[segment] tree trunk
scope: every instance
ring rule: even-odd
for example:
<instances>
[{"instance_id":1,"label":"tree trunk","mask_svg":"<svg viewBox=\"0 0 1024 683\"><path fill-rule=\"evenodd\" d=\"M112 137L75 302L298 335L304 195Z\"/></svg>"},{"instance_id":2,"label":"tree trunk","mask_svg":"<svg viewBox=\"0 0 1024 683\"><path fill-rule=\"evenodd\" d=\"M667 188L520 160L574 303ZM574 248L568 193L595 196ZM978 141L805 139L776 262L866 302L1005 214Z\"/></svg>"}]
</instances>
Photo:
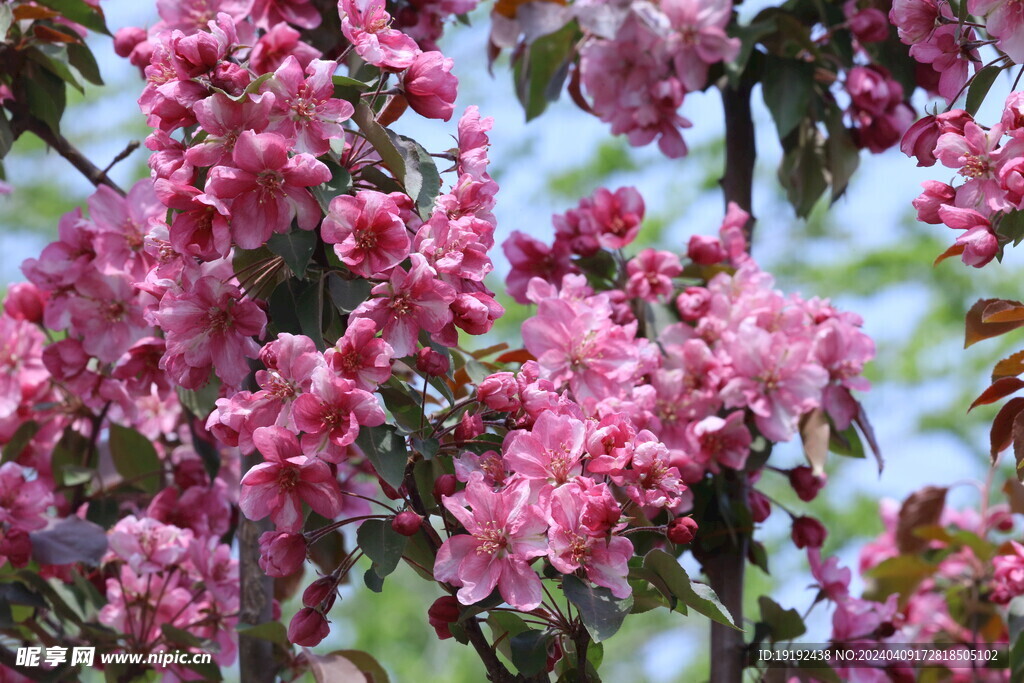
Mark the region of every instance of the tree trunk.
<instances>
[{"instance_id":1,"label":"tree trunk","mask_svg":"<svg viewBox=\"0 0 1024 683\"><path fill-rule=\"evenodd\" d=\"M240 516L237 534L239 546L240 600L239 621L244 624L254 625L270 621L273 595L273 579L265 574L259 566L259 536L270 528L267 520L256 522ZM240 634L239 645L240 678L247 683L273 683L278 668L274 658L273 642ZM243 457L243 472L262 461L258 453Z\"/></svg>"}]
</instances>

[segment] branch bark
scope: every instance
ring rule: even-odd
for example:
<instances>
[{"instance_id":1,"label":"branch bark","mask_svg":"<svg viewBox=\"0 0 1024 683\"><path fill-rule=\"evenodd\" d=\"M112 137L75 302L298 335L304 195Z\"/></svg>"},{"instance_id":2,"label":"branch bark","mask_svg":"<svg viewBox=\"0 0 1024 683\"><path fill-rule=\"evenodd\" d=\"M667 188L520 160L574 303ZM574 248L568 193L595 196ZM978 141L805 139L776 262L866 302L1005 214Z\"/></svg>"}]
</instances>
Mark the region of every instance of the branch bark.
<instances>
[{"instance_id":1,"label":"branch bark","mask_svg":"<svg viewBox=\"0 0 1024 683\"><path fill-rule=\"evenodd\" d=\"M743 77L737 86L726 85L721 88L725 119L726 155L724 172L720 182L726 205L733 202L752 215L743 228L749 251L752 242L754 222L752 210L753 181L756 156L756 145L750 99L753 83L751 78ZM701 561L713 588L738 625L742 627L745 567L749 541L749 530L736 529L730 541ZM711 622L711 663L710 682L715 683L742 683L746 645L743 632ZM746 501L747 478L740 472L738 476L726 477L724 483L729 500Z\"/></svg>"},{"instance_id":2,"label":"branch bark","mask_svg":"<svg viewBox=\"0 0 1024 683\"><path fill-rule=\"evenodd\" d=\"M241 623L252 625L269 622L272 616L273 579L264 573L259 566L259 538L263 531L269 530L268 520L257 522L248 519L241 515L239 521L237 536L239 545L240 597L239 619ZM276 666L274 660L273 645L270 641L239 634L239 660L241 680L257 683L273 683L276 679ZM244 472L261 461L260 455L252 454L244 457L243 466Z\"/></svg>"}]
</instances>

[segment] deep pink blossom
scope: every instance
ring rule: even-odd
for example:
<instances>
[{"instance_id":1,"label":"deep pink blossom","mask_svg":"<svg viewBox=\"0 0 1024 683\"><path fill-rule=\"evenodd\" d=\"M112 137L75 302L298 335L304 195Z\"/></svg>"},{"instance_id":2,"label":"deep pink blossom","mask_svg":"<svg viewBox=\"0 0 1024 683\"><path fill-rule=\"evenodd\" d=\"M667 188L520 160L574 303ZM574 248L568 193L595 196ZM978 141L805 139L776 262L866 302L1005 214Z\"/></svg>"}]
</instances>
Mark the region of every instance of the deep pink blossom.
<instances>
[{"instance_id":1,"label":"deep pink blossom","mask_svg":"<svg viewBox=\"0 0 1024 683\"><path fill-rule=\"evenodd\" d=\"M382 336L392 347L397 358L413 354L420 329L437 334L452 318L450 307L456 296L455 289L436 278L436 273L421 254L414 253L410 256L411 266L407 273L402 267L395 267L391 272L389 280L376 286L371 290L372 298L360 305L352 314L353 319L368 318L374 321L382 332Z\"/></svg>"},{"instance_id":2,"label":"deep pink blossom","mask_svg":"<svg viewBox=\"0 0 1024 683\"><path fill-rule=\"evenodd\" d=\"M938 209L939 215L943 222L951 228L966 231L956 240L956 244L963 246L962 260L965 264L975 267L982 267L992 260L996 255L999 248L998 239L989 220L974 210L942 205Z\"/></svg>"},{"instance_id":3,"label":"deep pink blossom","mask_svg":"<svg viewBox=\"0 0 1024 683\"><path fill-rule=\"evenodd\" d=\"M309 62L305 69L307 77L303 77L303 68L295 57L288 56L266 84L266 88L276 96L270 130L294 141L295 150L317 156L325 154L330 148L330 138L344 138L345 131L341 124L352 116L355 110L349 102L334 97L334 88L332 77L337 68L337 62L316 59Z\"/></svg>"},{"instance_id":4,"label":"deep pink blossom","mask_svg":"<svg viewBox=\"0 0 1024 683\"><path fill-rule=\"evenodd\" d=\"M385 274L408 256L410 248L409 234L396 203L389 195L370 190L362 190L354 196L340 195L331 200L328 213L321 226L321 235L324 242L334 245L334 250L341 261L347 265L352 272L367 278L379 274Z\"/></svg>"},{"instance_id":5,"label":"deep pink blossom","mask_svg":"<svg viewBox=\"0 0 1024 683\"><path fill-rule=\"evenodd\" d=\"M265 461L249 470L242 479L238 506L249 519L257 520L269 516L280 531L298 532L303 524L302 503L308 504L314 511L328 519L334 518L342 509L341 493L338 482L326 462L303 455L295 435L281 427L263 427L254 432L253 441Z\"/></svg>"},{"instance_id":6,"label":"deep pink blossom","mask_svg":"<svg viewBox=\"0 0 1024 683\"><path fill-rule=\"evenodd\" d=\"M544 533L548 526L536 506L529 504L530 489L523 481L496 492L483 482L481 474L471 477L464 492L459 496L442 498L444 505L469 533L455 535L446 540L438 551L434 567L435 578L459 587L458 600L467 605L482 601L497 587L503 599L518 610L532 610L542 602L541 580L529 565L531 559L548 554Z\"/></svg>"},{"instance_id":7,"label":"deep pink blossom","mask_svg":"<svg viewBox=\"0 0 1024 683\"><path fill-rule=\"evenodd\" d=\"M670 42L676 72L684 88L688 91L701 91L706 84L708 68L710 64L734 59L740 48L740 39L727 36L725 29L732 15L732 0L667 0L660 3L660 8L668 18L672 28L678 31L678 36Z\"/></svg>"},{"instance_id":8,"label":"deep pink blossom","mask_svg":"<svg viewBox=\"0 0 1024 683\"><path fill-rule=\"evenodd\" d=\"M209 97L196 103L194 111L198 122L207 135L203 140L191 146L185 154L186 159L192 164L198 166L213 166L231 159L235 144L240 134L248 130L258 133L264 132L270 123L270 113L275 103L274 93L249 94L237 100L220 93L215 93Z\"/></svg>"},{"instance_id":9,"label":"deep pink blossom","mask_svg":"<svg viewBox=\"0 0 1024 683\"><path fill-rule=\"evenodd\" d=\"M627 263L627 281L625 291L628 296L654 302L668 299L674 291L672 279L682 274L682 267L678 257L671 252L655 250L647 247Z\"/></svg>"},{"instance_id":10,"label":"deep pink blossom","mask_svg":"<svg viewBox=\"0 0 1024 683\"><path fill-rule=\"evenodd\" d=\"M447 121L452 117L457 93L458 79L450 73L454 64L453 60L436 51L431 51L418 54L402 78L402 84L404 95L413 110L425 117Z\"/></svg>"},{"instance_id":11,"label":"deep pink blossom","mask_svg":"<svg viewBox=\"0 0 1024 683\"><path fill-rule=\"evenodd\" d=\"M582 459L585 454L586 425L580 420L546 411L539 417L530 431L520 430L509 432L503 446L504 460L511 469L524 478L560 487L582 472Z\"/></svg>"},{"instance_id":12,"label":"deep pink blossom","mask_svg":"<svg viewBox=\"0 0 1024 683\"><path fill-rule=\"evenodd\" d=\"M321 209L307 187L330 181L331 173L326 166L308 154L298 154L289 158L290 145L286 139L274 133L257 133L246 131L239 135L232 154L233 166L219 165L211 169L205 192L217 198L230 201L232 235L237 245L246 249L253 249L263 245L275 233L286 233L294 218L302 230L313 230L320 221Z\"/></svg>"},{"instance_id":13,"label":"deep pink blossom","mask_svg":"<svg viewBox=\"0 0 1024 683\"><path fill-rule=\"evenodd\" d=\"M378 426L385 421L384 412L373 395L356 387L355 383L337 375L325 366L314 371L309 392L296 399L293 409L294 420L298 428L306 433L303 437L303 445L306 450L317 449L326 445L327 441L341 449L353 443L359 432L360 426Z\"/></svg>"},{"instance_id":14,"label":"deep pink blossom","mask_svg":"<svg viewBox=\"0 0 1024 683\"><path fill-rule=\"evenodd\" d=\"M370 391L388 379L392 373L391 363L394 356L394 349L383 339L376 337L377 327L375 321L365 318L351 319L344 334L333 347L327 350L324 355L327 366L340 376L353 381L357 388Z\"/></svg>"},{"instance_id":15,"label":"deep pink blossom","mask_svg":"<svg viewBox=\"0 0 1024 683\"><path fill-rule=\"evenodd\" d=\"M396 29L391 28L391 17L385 9L385 0L339 0L338 5L342 31L362 59L372 65L397 71L405 69L412 65L414 58L420 51L415 42L408 36Z\"/></svg>"}]
</instances>

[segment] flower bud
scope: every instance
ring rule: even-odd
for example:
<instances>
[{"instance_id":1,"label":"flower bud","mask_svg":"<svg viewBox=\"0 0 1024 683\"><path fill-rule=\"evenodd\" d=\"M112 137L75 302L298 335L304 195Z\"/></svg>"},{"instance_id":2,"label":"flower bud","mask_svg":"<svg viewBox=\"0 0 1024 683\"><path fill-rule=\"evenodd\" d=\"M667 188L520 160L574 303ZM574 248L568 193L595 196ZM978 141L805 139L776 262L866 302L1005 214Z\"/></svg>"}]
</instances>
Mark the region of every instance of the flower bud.
<instances>
[{"instance_id":1,"label":"flower bud","mask_svg":"<svg viewBox=\"0 0 1024 683\"><path fill-rule=\"evenodd\" d=\"M113 46L115 52L119 57L126 58L130 55L137 45L147 39L147 33L143 28L129 26L120 29L115 33Z\"/></svg>"},{"instance_id":2,"label":"flower bud","mask_svg":"<svg viewBox=\"0 0 1024 683\"><path fill-rule=\"evenodd\" d=\"M443 496L450 496L455 493L458 481L454 474L443 474L437 478L433 486L432 492L436 501L440 502Z\"/></svg>"},{"instance_id":3,"label":"flower bud","mask_svg":"<svg viewBox=\"0 0 1024 683\"><path fill-rule=\"evenodd\" d=\"M707 314L710 305L711 295L709 290L703 287L690 286L686 288L676 297L676 306L683 320L692 322L697 320Z\"/></svg>"},{"instance_id":4,"label":"flower bud","mask_svg":"<svg viewBox=\"0 0 1024 683\"><path fill-rule=\"evenodd\" d=\"M442 596L435 601L428 610L428 623L434 628L439 639L443 640L453 637L448 625L458 620L461 610L457 599L453 596Z\"/></svg>"},{"instance_id":5,"label":"flower bud","mask_svg":"<svg viewBox=\"0 0 1024 683\"><path fill-rule=\"evenodd\" d=\"M486 377L477 387L477 397L484 405L493 410L504 411L514 411L519 407L518 394L518 385L513 374L509 372L499 372Z\"/></svg>"},{"instance_id":6,"label":"flower bud","mask_svg":"<svg viewBox=\"0 0 1024 683\"><path fill-rule=\"evenodd\" d=\"M394 531L404 536L413 536L420 528L422 524L422 518L416 513L409 510L401 512L392 519L391 524Z\"/></svg>"},{"instance_id":7,"label":"flower bud","mask_svg":"<svg viewBox=\"0 0 1024 683\"><path fill-rule=\"evenodd\" d=\"M816 476L811 468L807 466L798 466L789 471L789 481L800 499L805 502L809 502L813 500L826 482L826 476Z\"/></svg>"},{"instance_id":8,"label":"flower bud","mask_svg":"<svg viewBox=\"0 0 1024 683\"><path fill-rule=\"evenodd\" d=\"M824 541L827 535L827 530L816 518L805 516L794 518L792 529L792 539L797 548L820 548Z\"/></svg>"},{"instance_id":9,"label":"flower bud","mask_svg":"<svg viewBox=\"0 0 1024 683\"><path fill-rule=\"evenodd\" d=\"M33 284L25 282L10 285L3 306L5 313L12 318L39 324L41 322L48 295L39 289Z\"/></svg>"},{"instance_id":10,"label":"flower bud","mask_svg":"<svg viewBox=\"0 0 1024 683\"><path fill-rule=\"evenodd\" d=\"M312 647L319 644L329 633L330 629L326 618L318 611L309 607L304 607L291 620L288 630L288 640L294 644L307 647Z\"/></svg>"},{"instance_id":11,"label":"flower bud","mask_svg":"<svg viewBox=\"0 0 1024 683\"><path fill-rule=\"evenodd\" d=\"M748 504L751 512L752 518L755 523L762 523L771 515L771 505L769 500L760 492L756 490L751 490L748 495Z\"/></svg>"},{"instance_id":12,"label":"flower bud","mask_svg":"<svg viewBox=\"0 0 1024 683\"><path fill-rule=\"evenodd\" d=\"M699 265L711 265L722 262L728 257L728 253L720 240L716 237L701 235L692 235L688 244L687 255L690 260Z\"/></svg>"},{"instance_id":13,"label":"flower bud","mask_svg":"<svg viewBox=\"0 0 1024 683\"><path fill-rule=\"evenodd\" d=\"M303 606L312 608L319 606L326 601L330 600L323 608L325 611L330 609L334 602L336 595L337 580L330 576L325 576L311 583L304 591L302 597Z\"/></svg>"},{"instance_id":14,"label":"flower bud","mask_svg":"<svg viewBox=\"0 0 1024 683\"><path fill-rule=\"evenodd\" d=\"M447 121L451 119L457 94L458 79L450 73L454 62L436 50L418 54L403 77L403 88L405 97L414 111L425 117Z\"/></svg>"},{"instance_id":15,"label":"flower bud","mask_svg":"<svg viewBox=\"0 0 1024 683\"><path fill-rule=\"evenodd\" d=\"M0 556L6 557L14 567L23 567L28 564L31 554L32 546L30 536L25 530L17 528L10 528L0 541Z\"/></svg>"},{"instance_id":16,"label":"flower bud","mask_svg":"<svg viewBox=\"0 0 1024 683\"><path fill-rule=\"evenodd\" d=\"M304 537L300 534L277 531L270 531L262 534L259 540L260 555L259 566L267 575L279 578L289 576L300 568L306 557L306 542Z\"/></svg>"},{"instance_id":17,"label":"flower bud","mask_svg":"<svg viewBox=\"0 0 1024 683\"><path fill-rule=\"evenodd\" d=\"M444 356L430 347L424 347L419 349L416 355L416 369L428 376L437 377L443 376L448 373L450 366L449 360Z\"/></svg>"},{"instance_id":18,"label":"flower bud","mask_svg":"<svg viewBox=\"0 0 1024 683\"><path fill-rule=\"evenodd\" d=\"M697 521L690 517L679 517L674 519L669 523L666 531L666 535L671 542L678 545L685 545L691 543L695 537L698 527Z\"/></svg>"},{"instance_id":19,"label":"flower bud","mask_svg":"<svg viewBox=\"0 0 1024 683\"><path fill-rule=\"evenodd\" d=\"M849 17L849 26L854 35L860 43L882 42L888 38L889 22L885 14L877 8L868 8L857 12Z\"/></svg>"},{"instance_id":20,"label":"flower bud","mask_svg":"<svg viewBox=\"0 0 1024 683\"><path fill-rule=\"evenodd\" d=\"M471 440L483 433L484 429L482 418L480 415L476 415L466 412L462 417L454 432L455 440L463 442Z\"/></svg>"}]
</instances>

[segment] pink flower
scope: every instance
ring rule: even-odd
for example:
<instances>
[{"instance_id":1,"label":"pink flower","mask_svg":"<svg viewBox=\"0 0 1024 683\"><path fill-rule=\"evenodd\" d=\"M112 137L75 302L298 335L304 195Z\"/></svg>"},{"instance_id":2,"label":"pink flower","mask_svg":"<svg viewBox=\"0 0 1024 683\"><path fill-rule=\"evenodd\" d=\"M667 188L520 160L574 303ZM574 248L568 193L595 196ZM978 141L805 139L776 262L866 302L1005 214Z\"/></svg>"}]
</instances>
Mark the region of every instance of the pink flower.
<instances>
[{"instance_id":1,"label":"pink flower","mask_svg":"<svg viewBox=\"0 0 1024 683\"><path fill-rule=\"evenodd\" d=\"M341 124L352 116L355 110L349 102L333 97L334 89L332 77L337 68L337 62L317 59L310 61L304 72L309 76L303 79L303 70L296 57L288 56L265 86L276 97L270 130L294 141L296 150L316 156L324 155L330 148L330 138L344 138L345 131Z\"/></svg>"},{"instance_id":2,"label":"pink flower","mask_svg":"<svg viewBox=\"0 0 1024 683\"><path fill-rule=\"evenodd\" d=\"M657 251L651 248L643 250L626 264L628 279L625 290L627 296L653 302L669 299L674 290L672 279L683 273L679 259L675 254L665 251Z\"/></svg>"},{"instance_id":3,"label":"pink flower","mask_svg":"<svg viewBox=\"0 0 1024 683\"><path fill-rule=\"evenodd\" d=\"M381 330L383 338L392 346L396 357L408 356L414 352L420 329L437 334L452 318L450 306L456 297L456 292L451 286L436 279L436 273L421 254L414 253L410 255L411 267L407 273L402 267L395 267L391 272L389 280L374 287L371 292L374 297L362 303L351 315L351 319L366 318L373 320Z\"/></svg>"},{"instance_id":4,"label":"pink flower","mask_svg":"<svg viewBox=\"0 0 1024 683\"><path fill-rule=\"evenodd\" d=\"M633 544L627 539L620 536L606 537L604 533L595 535L584 522L588 510L581 487L571 484L553 491L550 497L548 519L548 556L553 566L564 574L572 574L580 570L585 571L587 578L597 585L609 588L614 596L621 599L628 597L632 591L626 579L629 570L627 562L633 553Z\"/></svg>"},{"instance_id":5,"label":"pink flower","mask_svg":"<svg viewBox=\"0 0 1024 683\"><path fill-rule=\"evenodd\" d=\"M46 526L45 512L54 501L53 494L49 487L39 478L29 480L26 476L26 469L14 462L7 462L0 466L0 523L24 531L34 531Z\"/></svg>"},{"instance_id":6,"label":"pink flower","mask_svg":"<svg viewBox=\"0 0 1024 683\"><path fill-rule=\"evenodd\" d=\"M321 14L310 0L254 0L250 16L259 28L272 31L286 22L300 28L313 29L320 26L322 19Z\"/></svg>"},{"instance_id":7,"label":"pink flower","mask_svg":"<svg viewBox=\"0 0 1024 683\"><path fill-rule=\"evenodd\" d=\"M564 275L576 270L570 259L571 255L567 242L557 240L550 247L535 238L514 230L507 240L503 243L502 248L511 265L511 269L506 279L506 285L509 294L516 302L524 304L530 302L526 294L528 283L535 277L539 277L552 284L560 283Z\"/></svg>"},{"instance_id":8,"label":"pink flower","mask_svg":"<svg viewBox=\"0 0 1024 683\"><path fill-rule=\"evenodd\" d=\"M314 647L324 640L330 634L330 627L324 615L316 609L309 607L303 607L295 615L289 624L288 631L288 640L292 643L304 647Z\"/></svg>"},{"instance_id":9,"label":"pink flower","mask_svg":"<svg viewBox=\"0 0 1024 683\"><path fill-rule=\"evenodd\" d=\"M958 238L955 243L964 247L962 260L965 264L975 267L982 267L992 260L999 250L998 239L989 220L976 211L952 206L940 206L938 210L939 216L946 225L954 229L967 231Z\"/></svg>"},{"instance_id":10,"label":"pink flower","mask_svg":"<svg viewBox=\"0 0 1024 683\"><path fill-rule=\"evenodd\" d=\"M927 39L935 29L937 20L939 16L939 6L936 0L894 0L889 15L890 22L897 27L900 40L909 46Z\"/></svg>"},{"instance_id":11,"label":"pink flower","mask_svg":"<svg viewBox=\"0 0 1024 683\"><path fill-rule=\"evenodd\" d=\"M324 355L327 365L338 375L352 381L357 388L369 391L375 390L376 385L386 382L392 373L391 362L394 355L392 347L384 340L376 337L377 327L375 321L365 318L357 318L350 321L345 333L332 348L327 350Z\"/></svg>"},{"instance_id":12,"label":"pink flower","mask_svg":"<svg viewBox=\"0 0 1024 683\"><path fill-rule=\"evenodd\" d=\"M294 218L302 230L313 230L320 221L321 211L315 199L306 188L329 181L332 175L327 167L308 154L300 154L288 159L290 146L285 138L273 133L257 133L246 131L239 135L232 154L233 166L216 166L211 170L206 186L206 192L214 197L232 200L230 204L232 235L237 245L245 249L253 249L263 245L275 233L287 233Z\"/></svg>"},{"instance_id":13,"label":"pink flower","mask_svg":"<svg viewBox=\"0 0 1024 683\"><path fill-rule=\"evenodd\" d=\"M458 80L451 72L454 62L437 51L418 54L402 79L403 92L413 110L425 117L447 121L452 117L457 94Z\"/></svg>"},{"instance_id":14,"label":"pink flower","mask_svg":"<svg viewBox=\"0 0 1024 683\"><path fill-rule=\"evenodd\" d=\"M186 388L197 388L206 382L210 367L215 367L217 375L229 386L239 386L250 371L244 358L256 358L259 348L251 337L262 335L267 321L266 316L257 303L242 298L238 288L221 280L217 275L206 275L198 279L189 290L173 290L166 293L152 317L164 331L167 349L160 365L176 383Z\"/></svg>"},{"instance_id":15,"label":"pink flower","mask_svg":"<svg viewBox=\"0 0 1024 683\"><path fill-rule=\"evenodd\" d=\"M783 334L772 334L745 321L726 341L727 352L732 359L737 375L723 387L721 395L727 407L749 407L754 414L757 427L765 437L773 441L784 441L790 439L800 415L818 405L821 399L821 392L828 380L828 373L810 359L808 346Z\"/></svg>"},{"instance_id":16,"label":"pink flower","mask_svg":"<svg viewBox=\"0 0 1024 683\"><path fill-rule=\"evenodd\" d=\"M923 181L924 192L913 200L912 204L917 211L917 220L931 224L938 224L942 223L938 210L943 205L953 206L956 195L956 189L947 184L931 180Z\"/></svg>"},{"instance_id":17,"label":"pink flower","mask_svg":"<svg viewBox=\"0 0 1024 683\"><path fill-rule=\"evenodd\" d=\"M830 600L837 601L847 596L852 575L850 569L845 567L840 568L836 557L830 557L823 563L820 554L820 547L808 547L808 556L812 574L818 585Z\"/></svg>"},{"instance_id":18,"label":"pink flower","mask_svg":"<svg viewBox=\"0 0 1024 683\"><path fill-rule=\"evenodd\" d=\"M492 491L482 480L482 475L474 475L461 496L443 497L442 502L469 533L451 536L439 549L434 566L435 579L460 587L457 595L461 604L474 604L484 599L497 587L503 600L517 609L528 611L536 608L542 601L541 580L529 565L530 560L547 554L548 550L544 535L547 525L538 509L528 503L530 491L525 482L513 485L499 492Z\"/></svg>"},{"instance_id":19,"label":"pink flower","mask_svg":"<svg viewBox=\"0 0 1024 683\"><path fill-rule=\"evenodd\" d=\"M798 549L809 548L820 548L823 544L827 535L827 531L820 521L812 517L806 516L801 516L794 518L791 531L791 536L794 543Z\"/></svg>"},{"instance_id":20,"label":"pink flower","mask_svg":"<svg viewBox=\"0 0 1024 683\"><path fill-rule=\"evenodd\" d=\"M340 195L331 200L328 213L321 226L321 236L326 243L334 245L334 251L342 262L346 264L353 273L368 278L377 274L385 274L408 256L410 247L409 234L398 207L390 196L376 191L364 190L354 196Z\"/></svg>"},{"instance_id":21,"label":"pink flower","mask_svg":"<svg viewBox=\"0 0 1024 683\"><path fill-rule=\"evenodd\" d=\"M309 391L296 399L293 409L293 416L297 427L306 433L303 437L303 445L307 450L323 447L327 441L340 449L352 444L358 435L360 426L378 426L384 423L385 416L375 397L368 392L357 388L354 382L336 375L327 368L319 368L312 374L312 383Z\"/></svg>"},{"instance_id":22,"label":"pink flower","mask_svg":"<svg viewBox=\"0 0 1024 683\"><path fill-rule=\"evenodd\" d=\"M639 232L645 211L644 199L634 187L620 187L613 193L602 186L591 197L580 202L581 222L590 223L588 231L594 233L601 247L611 250L620 249L631 243Z\"/></svg>"},{"instance_id":23,"label":"pink flower","mask_svg":"<svg viewBox=\"0 0 1024 683\"><path fill-rule=\"evenodd\" d=\"M965 46L976 38L972 28L964 31L960 40L960 28L955 23L941 26L933 31L923 42L918 42L910 48L911 56L919 62L930 65L941 74L937 91L950 103L966 82L968 77L968 66L973 63L976 69L980 60L976 51Z\"/></svg>"},{"instance_id":24,"label":"pink flower","mask_svg":"<svg viewBox=\"0 0 1024 683\"><path fill-rule=\"evenodd\" d=\"M203 130L207 132L207 137L187 150L185 157L189 163L198 166L213 166L230 160L236 141L242 132L249 130L259 133L265 131L270 122L270 112L275 103L274 95L270 93L252 94L244 96L237 101L221 93L214 93L213 95L196 103L194 110L196 118Z\"/></svg>"},{"instance_id":25,"label":"pink flower","mask_svg":"<svg viewBox=\"0 0 1024 683\"><path fill-rule=\"evenodd\" d=\"M582 458L585 452L586 425L581 421L568 416L545 412L539 416L531 431L519 430L509 432L503 445L504 460L511 470L529 480L536 480L557 487L561 486L582 473Z\"/></svg>"},{"instance_id":26,"label":"pink flower","mask_svg":"<svg viewBox=\"0 0 1024 683\"><path fill-rule=\"evenodd\" d=\"M299 532L303 524L302 503L307 503L315 512L330 520L338 515L343 505L339 485L326 462L303 455L294 434L281 427L261 427L253 433L253 442L266 461L250 469L241 480L239 507L248 519L259 520L269 515L280 531Z\"/></svg>"},{"instance_id":27,"label":"pink flower","mask_svg":"<svg viewBox=\"0 0 1024 683\"><path fill-rule=\"evenodd\" d=\"M385 8L385 0L339 0L338 4L342 31L362 59L372 65L396 71L402 70L411 66L415 57L420 51L413 39L398 30L390 28L391 18Z\"/></svg>"},{"instance_id":28,"label":"pink flower","mask_svg":"<svg viewBox=\"0 0 1024 683\"><path fill-rule=\"evenodd\" d=\"M717 416L709 416L688 426L688 434L697 448L698 455L693 456L700 461L709 464L712 471L717 471L719 465L742 471L750 450L752 438L744 423L744 411L733 411L724 419Z\"/></svg>"},{"instance_id":29,"label":"pink flower","mask_svg":"<svg viewBox=\"0 0 1024 683\"><path fill-rule=\"evenodd\" d=\"M250 54L249 61L250 66L258 75L274 71L290 56L294 57L304 69L312 60L321 57L322 52L300 40L300 33L286 23L282 22L276 24L257 41Z\"/></svg>"},{"instance_id":30,"label":"pink flower","mask_svg":"<svg viewBox=\"0 0 1024 683\"><path fill-rule=\"evenodd\" d=\"M42 322L44 309L50 293L40 289L33 284L25 282L10 284L3 305L3 310L6 315L17 320L23 320L37 324Z\"/></svg>"},{"instance_id":31,"label":"pink flower","mask_svg":"<svg viewBox=\"0 0 1024 683\"><path fill-rule=\"evenodd\" d=\"M706 86L708 65L734 59L740 48L740 39L728 37L725 30L731 16L732 4L730 0L667 0L659 5L669 20L671 25L679 34L677 40L672 42L675 68L684 88L688 91L701 91Z\"/></svg>"},{"instance_id":32,"label":"pink flower","mask_svg":"<svg viewBox=\"0 0 1024 683\"><path fill-rule=\"evenodd\" d=\"M668 449L650 431L642 430L636 437L630 468L626 470L621 477L613 477L621 480L626 487L626 494L640 506L673 507L680 502L680 495L687 489L680 479L678 469L670 464L670 455Z\"/></svg>"},{"instance_id":33,"label":"pink flower","mask_svg":"<svg viewBox=\"0 0 1024 683\"><path fill-rule=\"evenodd\" d=\"M1024 62L1024 12L1019 2L1011 0L968 0L968 11L975 16L985 16L985 30L993 38L997 39L996 47L1003 51L1016 63Z\"/></svg>"},{"instance_id":34,"label":"pink flower","mask_svg":"<svg viewBox=\"0 0 1024 683\"><path fill-rule=\"evenodd\" d=\"M108 560L115 558L123 559L136 574L149 574L162 571L184 559L193 536L191 531L162 523L151 517L136 518L133 514L120 520L110 531L108 536L109 548Z\"/></svg>"},{"instance_id":35,"label":"pink flower","mask_svg":"<svg viewBox=\"0 0 1024 683\"><path fill-rule=\"evenodd\" d=\"M1011 540L1012 554L998 555L993 559L993 566L994 570L992 599L999 604L1005 604L1015 597L1024 593L1024 546Z\"/></svg>"},{"instance_id":36,"label":"pink flower","mask_svg":"<svg viewBox=\"0 0 1024 683\"><path fill-rule=\"evenodd\" d=\"M84 350L104 362L114 362L136 341L145 335L147 328L143 318L139 295L125 274L114 272L106 276L96 270L90 270L76 282L77 295L71 299L68 307L73 332L81 336Z\"/></svg>"}]
</instances>

